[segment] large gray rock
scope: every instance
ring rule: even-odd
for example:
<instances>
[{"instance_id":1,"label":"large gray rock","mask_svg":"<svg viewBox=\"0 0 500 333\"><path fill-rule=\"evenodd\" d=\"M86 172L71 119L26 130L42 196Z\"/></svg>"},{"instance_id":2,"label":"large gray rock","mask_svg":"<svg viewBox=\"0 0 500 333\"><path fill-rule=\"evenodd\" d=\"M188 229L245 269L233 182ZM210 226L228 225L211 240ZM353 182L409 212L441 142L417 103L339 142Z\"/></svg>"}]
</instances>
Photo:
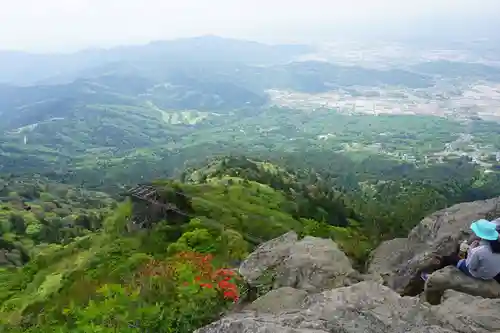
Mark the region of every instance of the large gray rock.
<instances>
[{"instance_id":1,"label":"large gray rock","mask_svg":"<svg viewBox=\"0 0 500 333\"><path fill-rule=\"evenodd\" d=\"M194 333L329 333L326 323L311 321L305 316L298 311L295 313L284 313L280 315L268 314L258 314L255 312L245 312L234 314L195 331Z\"/></svg>"},{"instance_id":2,"label":"large gray rock","mask_svg":"<svg viewBox=\"0 0 500 333\"><path fill-rule=\"evenodd\" d=\"M407 238L397 238L382 243L370 254L369 265L367 271L368 274L372 274L374 275L379 274L386 278L383 274L387 274L392 271L393 267L393 263L399 261L402 254L401 249L405 248L407 242Z\"/></svg>"},{"instance_id":3,"label":"large gray rock","mask_svg":"<svg viewBox=\"0 0 500 333\"><path fill-rule=\"evenodd\" d=\"M334 333L381 333L385 332L438 333L492 333L500 329L500 300L485 299L471 296L452 291L445 292L443 304L434 307L413 297L402 297L391 289L371 281L366 281L351 286L322 292L306 298L299 309L284 310L279 313L263 313L248 311L231 315L196 331L196 333Z\"/></svg>"},{"instance_id":4,"label":"large gray rock","mask_svg":"<svg viewBox=\"0 0 500 333\"><path fill-rule=\"evenodd\" d=\"M251 285L256 284L262 276L264 274L270 269L277 266L283 259L289 256L291 246L298 240L298 236L295 232L291 231L275 239L269 241L262 244L244 260L239 269L240 275L244 277L247 282Z\"/></svg>"},{"instance_id":5,"label":"large gray rock","mask_svg":"<svg viewBox=\"0 0 500 333\"><path fill-rule=\"evenodd\" d=\"M500 299L487 299L480 297L465 294L455 291L449 290L444 293L443 302L442 304L433 308L435 313L441 320L441 325L455 332L462 332L466 333L470 332L479 333L496 333L500 332Z\"/></svg>"},{"instance_id":6,"label":"large gray rock","mask_svg":"<svg viewBox=\"0 0 500 333\"><path fill-rule=\"evenodd\" d=\"M260 297L245 308L247 310L253 310L258 312L278 314L282 312L301 308L303 302L308 295L306 291L296 289L289 287L283 287L278 289L272 290L266 294Z\"/></svg>"},{"instance_id":7,"label":"large gray rock","mask_svg":"<svg viewBox=\"0 0 500 333\"><path fill-rule=\"evenodd\" d=\"M396 239L384 243L374 251L368 269L369 274L383 276L386 285L403 294L410 295L415 295L423 290L424 285L419 276L422 270L434 270L437 266L441 257L452 254L462 240L469 238L471 234L470 225L472 221L482 218L494 218L500 213L499 198L489 200L458 204L446 209L437 212L423 219L410 233L407 239Z\"/></svg>"},{"instance_id":8,"label":"large gray rock","mask_svg":"<svg viewBox=\"0 0 500 333\"><path fill-rule=\"evenodd\" d=\"M353 269L350 261L346 256L331 239L324 239L312 237L306 237L299 241L295 233L291 232L265 243L258 247L240 266L239 272L251 286L263 284L268 284L274 289L282 287L292 287L310 292L314 292L335 287L349 285L360 281L359 274Z\"/></svg>"},{"instance_id":9,"label":"large gray rock","mask_svg":"<svg viewBox=\"0 0 500 333\"><path fill-rule=\"evenodd\" d=\"M310 292L314 292L335 287L346 286L358 282L359 274L353 269L350 261L348 258L331 239L324 239L312 237L306 237L291 246L289 255L280 263L276 269L276 278L274 282L274 287L288 286L303 290Z\"/></svg>"},{"instance_id":10,"label":"large gray rock","mask_svg":"<svg viewBox=\"0 0 500 333\"><path fill-rule=\"evenodd\" d=\"M480 296L486 298L500 298L500 284L494 280L485 281L473 278L466 275L453 266L449 266L435 272L431 275L425 284L425 299L432 304L439 304L443 295L446 290L454 290L474 296Z\"/></svg>"}]
</instances>

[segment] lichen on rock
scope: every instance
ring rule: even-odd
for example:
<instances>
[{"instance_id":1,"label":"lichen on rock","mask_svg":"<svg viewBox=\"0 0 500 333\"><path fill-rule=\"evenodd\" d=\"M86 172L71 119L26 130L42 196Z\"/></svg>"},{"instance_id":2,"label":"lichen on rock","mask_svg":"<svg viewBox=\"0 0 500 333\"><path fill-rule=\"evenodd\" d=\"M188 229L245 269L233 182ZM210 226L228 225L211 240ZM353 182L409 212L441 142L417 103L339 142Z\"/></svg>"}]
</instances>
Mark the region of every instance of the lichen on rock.
<instances>
[{"instance_id":1,"label":"lichen on rock","mask_svg":"<svg viewBox=\"0 0 500 333\"><path fill-rule=\"evenodd\" d=\"M265 243L258 247L240 266L239 272L250 285L268 284L271 290L283 287L291 287L311 292L317 292L325 289L349 285L360 281L359 274L353 268L349 259L331 239L323 239L309 236L299 240L295 232L290 232L278 238Z\"/></svg>"},{"instance_id":2,"label":"lichen on rock","mask_svg":"<svg viewBox=\"0 0 500 333\"><path fill-rule=\"evenodd\" d=\"M424 294L427 301L432 304L439 304L443 295L446 290L453 290L465 293L474 296L480 296L486 298L500 298L500 284L494 280L485 281L470 277L464 274L455 267L449 266L437 271L430 275L425 284Z\"/></svg>"}]
</instances>

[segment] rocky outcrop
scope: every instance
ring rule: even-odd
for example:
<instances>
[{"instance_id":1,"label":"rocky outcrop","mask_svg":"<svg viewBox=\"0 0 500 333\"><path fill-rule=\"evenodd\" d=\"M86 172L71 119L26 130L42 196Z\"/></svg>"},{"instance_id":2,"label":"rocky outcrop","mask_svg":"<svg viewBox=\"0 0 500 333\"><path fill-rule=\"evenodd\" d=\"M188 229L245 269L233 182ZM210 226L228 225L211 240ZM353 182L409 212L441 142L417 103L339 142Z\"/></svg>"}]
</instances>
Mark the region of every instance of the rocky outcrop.
<instances>
[{"instance_id":1,"label":"rocky outcrop","mask_svg":"<svg viewBox=\"0 0 500 333\"><path fill-rule=\"evenodd\" d=\"M470 222L482 218L492 218L500 214L500 198L495 198L489 200L458 204L446 209L437 212L423 219L410 233L407 239L396 239L384 243L372 253L372 258L368 268L370 274L383 276L386 285L399 292L408 295L415 295L421 292L424 286L419 275L422 270L433 270L441 257L452 254L460 242L470 236Z\"/></svg>"},{"instance_id":2,"label":"rocky outcrop","mask_svg":"<svg viewBox=\"0 0 500 333\"><path fill-rule=\"evenodd\" d=\"M290 252L290 248L298 239L298 235L294 232L289 232L285 234L262 244L253 252L249 256L240 266L239 271L240 275L244 277L247 282L251 285L258 283L259 279L268 271L279 264L283 259L289 256Z\"/></svg>"},{"instance_id":3,"label":"rocky outcrop","mask_svg":"<svg viewBox=\"0 0 500 333\"><path fill-rule=\"evenodd\" d=\"M369 261L369 265L367 271L368 274L379 274L383 276L386 272L388 274L392 271L394 263L400 260L401 253L401 249L405 249L407 242L407 238L396 238L383 243L379 246L371 253Z\"/></svg>"},{"instance_id":4,"label":"rocky outcrop","mask_svg":"<svg viewBox=\"0 0 500 333\"><path fill-rule=\"evenodd\" d=\"M454 291L449 290L444 293L442 305L433 307L435 313L440 319L440 325L454 332L466 333L470 332L479 333L498 333L500 330L500 316L497 314L500 310L500 299L485 299L481 297L468 295Z\"/></svg>"},{"instance_id":5,"label":"rocky outcrop","mask_svg":"<svg viewBox=\"0 0 500 333\"><path fill-rule=\"evenodd\" d=\"M306 291L296 289L289 287L283 287L278 289L272 290L259 298L246 307L246 310L252 310L263 313L267 313L280 314L281 312L300 309L303 302L308 295Z\"/></svg>"},{"instance_id":6,"label":"rocky outcrop","mask_svg":"<svg viewBox=\"0 0 500 333\"><path fill-rule=\"evenodd\" d=\"M425 283L424 294L427 301L432 304L440 304L443 295L446 290L453 290L462 292L474 296L480 296L486 298L500 298L500 284L493 280L485 281L472 278L467 276L454 267L446 267L433 273Z\"/></svg>"},{"instance_id":7,"label":"rocky outcrop","mask_svg":"<svg viewBox=\"0 0 500 333\"><path fill-rule=\"evenodd\" d=\"M485 299L450 291L445 292L443 304L436 306L432 306L414 297L402 297L391 289L371 281L366 281L351 286L325 291L305 298L299 308L285 309L278 313L274 310L267 313L254 311L246 311L231 315L196 331L196 333L325 333L372 333L395 332L430 333L492 333L500 329L500 317L497 313L500 309L500 300Z\"/></svg>"},{"instance_id":8,"label":"rocky outcrop","mask_svg":"<svg viewBox=\"0 0 500 333\"><path fill-rule=\"evenodd\" d=\"M326 289L349 285L360 281L359 274L353 269L349 259L332 240L312 237L306 237L299 241L295 232L290 232L278 238L265 243L258 247L240 266L239 272L252 287L264 284L270 285L273 290L282 287L290 287L311 292L316 292Z\"/></svg>"},{"instance_id":9,"label":"rocky outcrop","mask_svg":"<svg viewBox=\"0 0 500 333\"><path fill-rule=\"evenodd\" d=\"M296 234L291 232L262 245L244 261L238 270L251 287L266 283L272 290L244 307L243 311L232 313L218 321L200 329L195 333L381 333L385 332L418 333L500 333L500 285L493 281L482 281L468 277L453 267L436 270L442 256L450 255L461 241L470 237L469 227L472 220L500 216L500 198L461 204L435 213L421 221L406 238L395 239L381 244L372 254L367 273L362 276L353 269L349 260L333 241L311 237L299 240ZM423 271L435 270L424 285L419 273Z\"/></svg>"}]
</instances>

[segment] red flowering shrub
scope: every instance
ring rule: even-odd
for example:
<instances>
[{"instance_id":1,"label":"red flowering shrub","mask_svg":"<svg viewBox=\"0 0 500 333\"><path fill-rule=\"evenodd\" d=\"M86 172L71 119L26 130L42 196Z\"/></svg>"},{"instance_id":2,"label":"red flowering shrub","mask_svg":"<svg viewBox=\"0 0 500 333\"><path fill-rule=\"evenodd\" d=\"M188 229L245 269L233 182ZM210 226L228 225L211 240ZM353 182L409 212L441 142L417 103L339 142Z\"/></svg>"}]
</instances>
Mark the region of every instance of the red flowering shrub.
<instances>
[{"instance_id":1,"label":"red flowering shrub","mask_svg":"<svg viewBox=\"0 0 500 333\"><path fill-rule=\"evenodd\" d=\"M200 292L204 289L213 289L224 300L228 300L236 303L240 297L240 293L238 285L239 276L233 270L225 268L216 269L213 256L209 254L202 254L194 252L182 252L166 261L152 260L143 266L138 272L136 281L144 288L149 290L166 291L168 285L174 284L178 287L190 288L191 292Z\"/></svg>"},{"instance_id":2,"label":"red flowering shrub","mask_svg":"<svg viewBox=\"0 0 500 333\"><path fill-rule=\"evenodd\" d=\"M121 330L125 332L130 326L144 328L144 331L163 332L189 333L219 318L221 314L233 303L239 300L241 291L238 285L239 277L235 271L225 268L221 268L214 256L190 252L184 252L164 260L156 260L152 259L143 264L136 273L133 280L124 280L125 284L119 286L119 293L103 295L98 303L91 303L81 315L89 322L108 320L117 314L119 323Z\"/></svg>"},{"instance_id":3,"label":"red flowering shrub","mask_svg":"<svg viewBox=\"0 0 500 333\"><path fill-rule=\"evenodd\" d=\"M223 268L219 269L215 269L213 261L213 256L209 254L205 255L192 252L181 252L176 257L179 262L187 263L193 265L196 269L198 274L195 276L193 281L185 281L189 284L190 283L199 285L201 288L214 289L221 295L223 299L237 302L240 296L239 289L237 283L239 276L232 270Z\"/></svg>"},{"instance_id":4,"label":"red flowering shrub","mask_svg":"<svg viewBox=\"0 0 500 333\"><path fill-rule=\"evenodd\" d=\"M141 267L135 276L133 284L141 289L141 294L149 296L153 298L162 294L171 293L175 292L176 286L176 268L166 261L153 260L151 260Z\"/></svg>"},{"instance_id":5,"label":"red flowering shrub","mask_svg":"<svg viewBox=\"0 0 500 333\"><path fill-rule=\"evenodd\" d=\"M218 280L217 287L223 292L223 296L225 299L229 299L237 302L240 296L237 284L232 280L239 278L233 270L225 269L220 269L215 272L216 279Z\"/></svg>"}]
</instances>

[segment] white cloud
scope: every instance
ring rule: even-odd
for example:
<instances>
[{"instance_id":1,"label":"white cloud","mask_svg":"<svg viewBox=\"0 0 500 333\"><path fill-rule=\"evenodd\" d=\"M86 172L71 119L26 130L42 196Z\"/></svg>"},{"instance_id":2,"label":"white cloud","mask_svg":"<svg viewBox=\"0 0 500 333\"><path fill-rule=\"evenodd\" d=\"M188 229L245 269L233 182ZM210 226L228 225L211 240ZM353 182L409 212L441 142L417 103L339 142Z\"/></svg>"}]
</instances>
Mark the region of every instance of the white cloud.
<instances>
[{"instance_id":1,"label":"white cloud","mask_svg":"<svg viewBox=\"0 0 500 333\"><path fill-rule=\"evenodd\" d=\"M500 14L500 0L494 0L252 0L109 0L2 0L0 12L0 49L16 48L37 50L60 49L71 49L92 46L142 42L153 40L208 34L215 34L234 37L265 39L293 39L294 35L307 36L307 31L346 31L351 28L371 30L374 25L392 25L396 27L423 17L431 17L445 21L450 18L464 16L479 16L494 13Z\"/></svg>"}]
</instances>

